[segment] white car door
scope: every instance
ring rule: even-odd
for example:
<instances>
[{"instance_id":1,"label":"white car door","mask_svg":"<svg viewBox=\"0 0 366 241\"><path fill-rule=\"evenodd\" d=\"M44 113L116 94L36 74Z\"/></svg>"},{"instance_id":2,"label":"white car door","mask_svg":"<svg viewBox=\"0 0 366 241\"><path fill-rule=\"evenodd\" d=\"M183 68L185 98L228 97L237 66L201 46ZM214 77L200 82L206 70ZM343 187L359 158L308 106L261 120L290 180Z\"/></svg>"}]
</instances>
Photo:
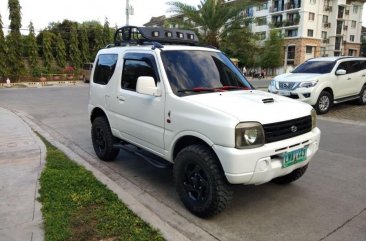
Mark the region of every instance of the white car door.
<instances>
[{"instance_id":1,"label":"white car door","mask_svg":"<svg viewBox=\"0 0 366 241\"><path fill-rule=\"evenodd\" d=\"M341 62L338 66L336 70L342 69L346 70L346 74L344 75L337 75L335 76L333 86L334 98L337 99L347 97L353 95L354 95L354 85L356 81L357 83L357 78L358 74L355 67L359 61L355 60L350 60L352 61L347 61Z\"/></svg>"},{"instance_id":2,"label":"white car door","mask_svg":"<svg viewBox=\"0 0 366 241\"><path fill-rule=\"evenodd\" d=\"M130 141L132 143L146 147L151 151L157 154L163 154L164 146L164 142L163 138L164 132L164 115L165 97L163 87L160 81L160 77L158 68L156 64L155 56L151 53L130 53L126 52L123 57L123 67L118 88L113 99L113 108L114 114L118 120L117 127L123 139ZM136 84L139 76L151 76L156 80L156 84L160 86L162 95L158 97L141 94L136 92Z\"/></svg>"}]
</instances>

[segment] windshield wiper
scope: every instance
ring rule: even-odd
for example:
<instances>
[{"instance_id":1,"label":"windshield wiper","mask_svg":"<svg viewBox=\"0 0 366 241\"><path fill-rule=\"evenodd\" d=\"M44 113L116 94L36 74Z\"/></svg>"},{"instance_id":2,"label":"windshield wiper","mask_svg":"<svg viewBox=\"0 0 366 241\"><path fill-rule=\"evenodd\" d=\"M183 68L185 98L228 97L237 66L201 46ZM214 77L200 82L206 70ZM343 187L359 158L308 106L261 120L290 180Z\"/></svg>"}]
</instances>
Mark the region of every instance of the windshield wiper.
<instances>
[{"instance_id":1,"label":"windshield wiper","mask_svg":"<svg viewBox=\"0 0 366 241\"><path fill-rule=\"evenodd\" d=\"M187 92L212 92L221 91L215 88L198 87L196 87L196 88L188 89L181 89L177 91L178 93Z\"/></svg>"},{"instance_id":2,"label":"windshield wiper","mask_svg":"<svg viewBox=\"0 0 366 241\"><path fill-rule=\"evenodd\" d=\"M214 89L219 90L223 90L221 91L230 90L250 90L250 88L249 87L241 86L243 87L239 86L223 86L221 87L217 87Z\"/></svg>"}]
</instances>

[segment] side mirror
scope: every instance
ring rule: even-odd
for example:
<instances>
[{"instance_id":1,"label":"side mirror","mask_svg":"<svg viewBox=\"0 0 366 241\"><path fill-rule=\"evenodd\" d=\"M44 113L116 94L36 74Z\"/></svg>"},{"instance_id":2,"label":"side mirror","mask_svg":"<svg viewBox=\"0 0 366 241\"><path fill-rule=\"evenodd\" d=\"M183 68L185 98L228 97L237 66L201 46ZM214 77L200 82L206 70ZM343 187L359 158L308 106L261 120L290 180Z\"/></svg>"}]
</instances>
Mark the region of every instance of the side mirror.
<instances>
[{"instance_id":1,"label":"side mirror","mask_svg":"<svg viewBox=\"0 0 366 241\"><path fill-rule=\"evenodd\" d=\"M136 89L137 93L139 93L152 96L161 96L161 92L159 88L155 85L155 81L153 77L147 76L139 76L137 80Z\"/></svg>"},{"instance_id":2,"label":"side mirror","mask_svg":"<svg viewBox=\"0 0 366 241\"><path fill-rule=\"evenodd\" d=\"M339 69L336 71L336 75L344 75L348 72L347 71L343 69Z\"/></svg>"}]
</instances>

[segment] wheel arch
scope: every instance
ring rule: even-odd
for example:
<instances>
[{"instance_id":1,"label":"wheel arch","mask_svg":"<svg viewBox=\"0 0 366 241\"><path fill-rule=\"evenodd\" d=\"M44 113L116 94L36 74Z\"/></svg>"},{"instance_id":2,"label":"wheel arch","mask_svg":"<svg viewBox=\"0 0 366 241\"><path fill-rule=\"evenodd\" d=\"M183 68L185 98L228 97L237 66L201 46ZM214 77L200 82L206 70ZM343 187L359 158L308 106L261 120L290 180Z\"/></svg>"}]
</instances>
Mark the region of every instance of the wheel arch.
<instances>
[{"instance_id":1,"label":"wheel arch","mask_svg":"<svg viewBox=\"0 0 366 241\"><path fill-rule=\"evenodd\" d=\"M217 159L218 163L221 168L221 169L224 173L224 170L220 160L217 154L213 148L212 149L213 143L209 139L204 136L198 136L191 133L184 135L183 135L176 139L173 146L172 147L171 158L171 162L174 163L174 161L179 152L186 147L190 145L196 145L194 144L202 145L210 149Z\"/></svg>"},{"instance_id":2,"label":"wheel arch","mask_svg":"<svg viewBox=\"0 0 366 241\"><path fill-rule=\"evenodd\" d=\"M98 107L95 107L92 111L90 116L90 120L92 124L93 122L96 118L101 116L105 117L108 121L109 122L108 118L105 112L102 108Z\"/></svg>"}]
</instances>

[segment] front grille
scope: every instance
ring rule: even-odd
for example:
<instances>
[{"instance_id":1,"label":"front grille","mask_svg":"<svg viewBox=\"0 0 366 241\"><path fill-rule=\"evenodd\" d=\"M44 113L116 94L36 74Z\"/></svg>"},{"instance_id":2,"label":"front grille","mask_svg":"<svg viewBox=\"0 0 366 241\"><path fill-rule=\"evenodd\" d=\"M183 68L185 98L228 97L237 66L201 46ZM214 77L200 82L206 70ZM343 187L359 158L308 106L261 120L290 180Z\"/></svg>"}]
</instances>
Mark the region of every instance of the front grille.
<instances>
[{"instance_id":1,"label":"front grille","mask_svg":"<svg viewBox=\"0 0 366 241\"><path fill-rule=\"evenodd\" d=\"M293 90L296 84L296 82L279 82L279 89Z\"/></svg>"},{"instance_id":2,"label":"front grille","mask_svg":"<svg viewBox=\"0 0 366 241\"><path fill-rule=\"evenodd\" d=\"M265 134L265 143L269 143L282 140L301 135L310 131L311 131L312 125L312 120L311 116L307 116L305 117L299 118L291 120L263 125L264 130Z\"/></svg>"}]
</instances>

